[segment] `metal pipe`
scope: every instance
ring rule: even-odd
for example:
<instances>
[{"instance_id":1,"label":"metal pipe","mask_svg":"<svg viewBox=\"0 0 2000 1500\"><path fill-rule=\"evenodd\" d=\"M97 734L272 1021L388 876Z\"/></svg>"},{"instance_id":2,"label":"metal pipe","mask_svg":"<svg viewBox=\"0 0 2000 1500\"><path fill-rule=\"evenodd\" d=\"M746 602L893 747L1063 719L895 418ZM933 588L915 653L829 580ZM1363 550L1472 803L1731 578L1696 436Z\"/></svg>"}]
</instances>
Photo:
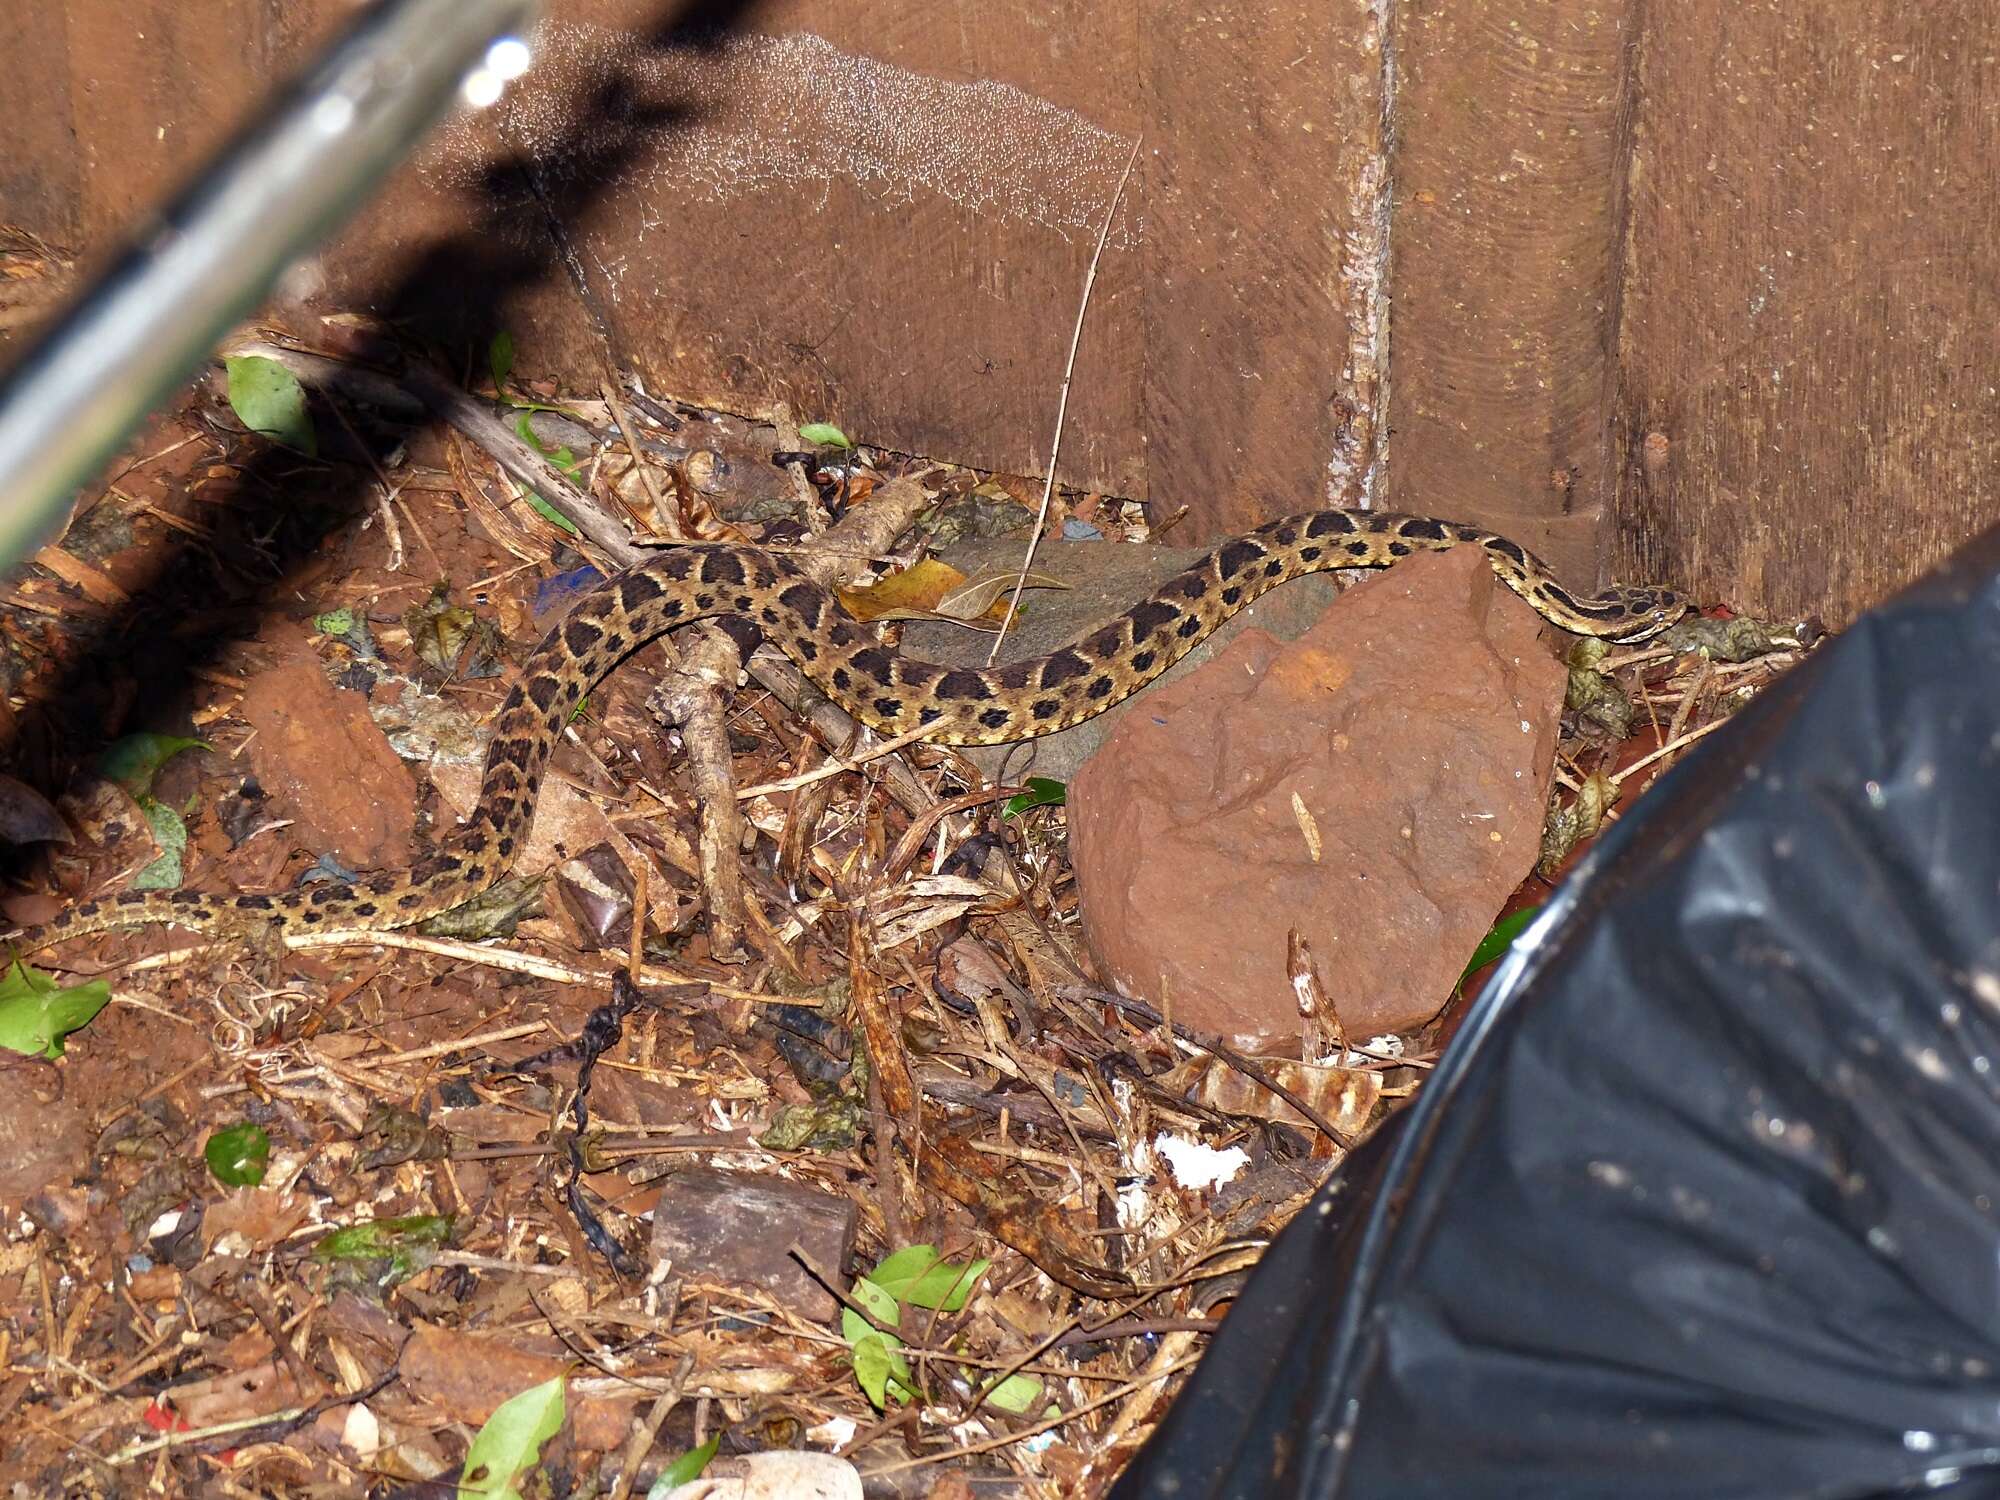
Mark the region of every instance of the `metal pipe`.
<instances>
[{"instance_id":1,"label":"metal pipe","mask_svg":"<svg viewBox=\"0 0 2000 1500\"><path fill-rule=\"evenodd\" d=\"M18 361L0 388L0 567L24 557L59 524L75 491L93 477L139 421L191 373L227 330L259 304L283 270L341 225L366 195L461 94L470 104L490 103L529 60L524 33L538 8L535 0L384 0L370 9L131 240L123 254Z\"/></svg>"}]
</instances>

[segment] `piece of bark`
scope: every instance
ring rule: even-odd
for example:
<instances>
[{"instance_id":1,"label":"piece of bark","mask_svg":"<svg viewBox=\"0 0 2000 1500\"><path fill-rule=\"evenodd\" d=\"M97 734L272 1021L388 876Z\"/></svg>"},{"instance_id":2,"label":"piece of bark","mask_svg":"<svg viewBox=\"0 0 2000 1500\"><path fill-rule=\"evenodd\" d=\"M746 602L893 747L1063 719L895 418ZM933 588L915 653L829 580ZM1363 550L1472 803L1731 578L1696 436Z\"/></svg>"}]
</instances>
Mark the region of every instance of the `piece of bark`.
<instances>
[{"instance_id":1,"label":"piece of bark","mask_svg":"<svg viewBox=\"0 0 2000 1500\"><path fill-rule=\"evenodd\" d=\"M398 1368L402 1389L452 1420L477 1428L506 1400L560 1374L572 1373L575 1360L531 1352L502 1337L453 1331L419 1320L401 1351ZM621 1445L639 1401L572 1394L568 1403L568 1419L578 1448L607 1452Z\"/></svg>"},{"instance_id":2,"label":"piece of bark","mask_svg":"<svg viewBox=\"0 0 2000 1500\"><path fill-rule=\"evenodd\" d=\"M852 1251L858 1213L852 1200L774 1176L690 1168L664 1178L653 1212L651 1248L654 1263L671 1262L673 1276L755 1288L808 1322L825 1322L834 1316L839 1302L788 1252L796 1242L815 1266L838 1272Z\"/></svg>"}]
</instances>

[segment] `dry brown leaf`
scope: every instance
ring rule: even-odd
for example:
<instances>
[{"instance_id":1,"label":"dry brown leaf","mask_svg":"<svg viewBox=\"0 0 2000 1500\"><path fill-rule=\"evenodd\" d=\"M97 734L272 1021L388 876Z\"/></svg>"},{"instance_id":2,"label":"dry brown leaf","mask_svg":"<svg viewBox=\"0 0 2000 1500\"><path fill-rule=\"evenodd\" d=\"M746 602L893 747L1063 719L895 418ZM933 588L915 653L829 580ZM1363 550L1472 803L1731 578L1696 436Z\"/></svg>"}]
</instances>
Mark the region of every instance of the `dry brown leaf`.
<instances>
[{"instance_id":1,"label":"dry brown leaf","mask_svg":"<svg viewBox=\"0 0 2000 1500\"><path fill-rule=\"evenodd\" d=\"M1189 1058L1156 1080L1165 1091L1225 1114L1275 1121L1310 1131L1318 1128L1285 1101L1222 1060L1204 1055ZM1372 1070L1307 1064L1280 1058L1257 1058L1258 1067L1317 1110L1339 1130L1351 1137L1361 1135L1381 1097L1381 1074Z\"/></svg>"},{"instance_id":2,"label":"dry brown leaf","mask_svg":"<svg viewBox=\"0 0 2000 1500\"><path fill-rule=\"evenodd\" d=\"M967 624L986 617L998 622L1005 618L1007 603L1018 575L1016 569L988 571L973 576L938 602L935 614ZM1052 576L1029 572L1022 583L1023 588L1068 588L1068 584Z\"/></svg>"},{"instance_id":3,"label":"dry brown leaf","mask_svg":"<svg viewBox=\"0 0 2000 1500\"><path fill-rule=\"evenodd\" d=\"M1032 512L1039 511L1043 482L1017 475L996 473L975 488L974 493L994 498L1008 498Z\"/></svg>"}]
</instances>

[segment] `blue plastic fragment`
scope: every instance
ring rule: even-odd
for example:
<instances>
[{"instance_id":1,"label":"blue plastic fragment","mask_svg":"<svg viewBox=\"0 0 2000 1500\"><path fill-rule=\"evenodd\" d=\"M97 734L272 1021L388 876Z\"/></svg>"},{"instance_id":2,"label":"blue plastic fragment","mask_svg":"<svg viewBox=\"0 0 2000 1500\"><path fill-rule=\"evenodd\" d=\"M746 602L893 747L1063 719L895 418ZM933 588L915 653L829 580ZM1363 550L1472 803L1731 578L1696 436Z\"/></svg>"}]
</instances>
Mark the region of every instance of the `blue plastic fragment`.
<instances>
[{"instance_id":1,"label":"blue plastic fragment","mask_svg":"<svg viewBox=\"0 0 2000 1500\"><path fill-rule=\"evenodd\" d=\"M538 587L532 608L537 623L543 622L548 615L566 612L577 596L591 591L604 581L604 576L594 567L587 564L541 581Z\"/></svg>"}]
</instances>

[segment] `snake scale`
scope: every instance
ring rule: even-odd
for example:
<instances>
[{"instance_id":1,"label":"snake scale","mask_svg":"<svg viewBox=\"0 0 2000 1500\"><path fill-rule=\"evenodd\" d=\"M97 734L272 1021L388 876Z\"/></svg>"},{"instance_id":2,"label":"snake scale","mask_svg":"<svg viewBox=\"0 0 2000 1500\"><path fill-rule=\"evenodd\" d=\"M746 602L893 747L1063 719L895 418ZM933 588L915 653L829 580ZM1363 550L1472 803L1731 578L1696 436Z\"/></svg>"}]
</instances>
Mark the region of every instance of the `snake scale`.
<instances>
[{"instance_id":1,"label":"snake scale","mask_svg":"<svg viewBox=\"0 0 2000 1500\"><path fill-rule=\"evenodd\" d=\"M1109 708L1154 679L1251 600L1289 579L1330 569L1391 566L1417 551L1481 547L1498 577L1547 620L1572 633L1625 641L1649 637L1683 615L1688 600L1665 588L1617 588L1600 597L1580 597L1563 588L1539 559L1503 536L1465 525L1412 515L1328 510L1279 519L1226 542L1105 626L1047 656L983 670L930 663L900 655L840 612L833 596L782 556L743 546L693 547L665 552L616 576L579 602L533 653L498 715L476 811L433 855L407 870L272 894L129 893L78 905L26 936L33 947L105 929L165 923L204 932L276 925L286 930L387 929L416 923L465 903L504 876L526 839L543 770L576 705L621 659L663 632L704 617L735 614L751 621L830 697L871 728L895 735L923 727L940 744L994 744L1029 738L1072 726Z\"/></svg>"}]
</instances>

